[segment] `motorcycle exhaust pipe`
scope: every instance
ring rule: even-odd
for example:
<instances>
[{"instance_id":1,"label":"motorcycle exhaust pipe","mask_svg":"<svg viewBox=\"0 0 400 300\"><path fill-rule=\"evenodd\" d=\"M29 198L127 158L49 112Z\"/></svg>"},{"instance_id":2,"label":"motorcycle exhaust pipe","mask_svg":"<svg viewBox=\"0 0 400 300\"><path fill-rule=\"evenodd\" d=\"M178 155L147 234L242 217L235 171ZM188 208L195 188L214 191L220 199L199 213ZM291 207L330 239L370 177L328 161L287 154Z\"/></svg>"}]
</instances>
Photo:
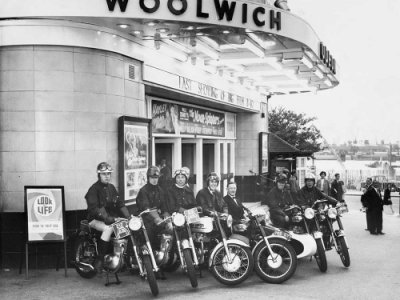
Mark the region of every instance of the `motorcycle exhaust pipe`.
<instances>
[{"instance_id":1,"label":"motorcycle exhaust pipe","mask_svg":"<svg viewBox=\"0 0 400 300\"><path fill-rule=\"evenodd\" d=\"M95 268L90 264L85 263L81 262L75 262L76 267L81 268L79 269L83 269L87 272L95 271Z\"/></svg>"}]
</instances>

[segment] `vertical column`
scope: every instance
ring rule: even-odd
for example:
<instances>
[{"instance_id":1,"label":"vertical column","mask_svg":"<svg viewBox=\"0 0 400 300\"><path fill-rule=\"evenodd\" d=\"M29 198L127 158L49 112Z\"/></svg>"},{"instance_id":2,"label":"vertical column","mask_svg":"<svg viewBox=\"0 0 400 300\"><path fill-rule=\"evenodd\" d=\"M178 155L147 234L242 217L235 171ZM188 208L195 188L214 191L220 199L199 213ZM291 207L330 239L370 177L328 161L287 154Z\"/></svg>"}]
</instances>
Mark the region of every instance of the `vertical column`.
<instances>
[{"instance_id":1,"label":"vertical column","mask_svg":"<svg viewBox=\"0 0 400 300\"><path fill-rule=\"evenodd\" d=\"M172 167L172 172L182 167L182 140L181 138L177 138L173 140L173 142Z\"/></svg>"},{"instance_id":2,"label":"vertical column","mask_svg":"<svg viewBox=\"0 0 400 300\"><path fill-rule=\"evenodd\" d=\"M197 192L203 188L203 139L196 139L195 144L195 161L193 173L196 173L196 184L194 190L196 196Z\"/></svg>"},{"instance_id":3,"label":"vertical column","mask_svg":"<svg viewBox=\"0 0 400 300\"><path fill-rule=\"evenodd\" d=\"M228 144L227 142L223 142L223 154L222 152L223 168L222 173L224 174L228 174ZM222 188L221 191L223 194L224 196L226 193L226 186L228 182L226 178L221 184L222 184Z\"/></svg>"}]
</instances>

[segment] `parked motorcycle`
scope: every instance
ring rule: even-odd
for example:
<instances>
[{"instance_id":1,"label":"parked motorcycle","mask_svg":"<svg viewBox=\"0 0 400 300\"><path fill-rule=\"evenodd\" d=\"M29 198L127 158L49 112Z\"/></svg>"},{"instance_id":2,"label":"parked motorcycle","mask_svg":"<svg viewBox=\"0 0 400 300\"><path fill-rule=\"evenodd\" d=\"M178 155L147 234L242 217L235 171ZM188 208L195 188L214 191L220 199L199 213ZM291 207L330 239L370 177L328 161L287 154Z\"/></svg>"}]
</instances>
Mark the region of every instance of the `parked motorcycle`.
<instances>
[{"instance_id":1,"label":"parked motorcycle","mask_svg":"<svg viewBox=\"0 0 400 300\"><path fill-rule=\"evenodd\" d=\"M249 214L247 219L243 220L238 224L233 225L233 230L234 234L230 237L237 237L238 234L245 236L250 242L255 263L255 270L258 276L266 282L278 284L290 279L295 272L297 267L297 259L295 250L289 242L292 239L289 233L267 224L266 223L266 212L263 208L254 210Z\"/></svg>"},{"instance_id":2,"label":"parked motorcycle","mask_svg":"<svg viewBox=\"0 0 400 300\"><path fill-rule=\"evenodd\" d=\"M322 239L322 234L315 220L314 210L310 208L303 209L296 205L292 205L284 209L285 213L290 217L290 224L289 231L292 237L290 242L296 251L298 258L310 256L314 256L321 272L326 272L327 268L327 262L324 245ZM310 227L313 222L317 225Z\"/></svg>"},{"instance_id":3,"label":"parked motorcycle","mask_svg":"<svg viewBox=\"0 0 400 300\"><path fill-rule=\"evenodd\" d=\"M147 210L136 216L132 216L130 220L120 219L111 225L115 234L112 238L113 248L113 252L104 256L104 269L106 270L107 280L106 285L110 285L109 278L109 274L114 274L116 279L116 284L120 283L117 273L126 268L133 271L138 269L140 276L148 281L151 291L154 296L158 295L159 291L158 286L154 272L159 270L157 266L146 228L141 215L151 212L151 210ZM85 278L91 278L96 275L96 271L94 267L94 262L97 256L97 242L100 238L101 233L90 228L87 220L82 220L79 233L78 232L79 240L75 248L75 268L79 275Z\"/></svg>"},{"instance_id":4,"label":"parked motorcycle","mask_svg":"<svg viewBox=\"0 0 400 300\"><path fill-rule=\"evenodd\" d=\"M175 246L170 248L176 253L171 253L172 261L170 258L167 263L160 267L174 269L173 265L176 265L176 260L179 260L180 265L182 269L188 276L192 287L195 288L198 286L196 271L195 267L198 266L198 262L190 226L190 222L192 222L193 214L197 213L197 208L193 208L184 212L184 214L180 213L175 213L167 219L171 219L173 227Z\"/></svg>"},{"instance_id":5,"label":"parked motorcycle","mask_svg":"<svg viewBox=\"0 0 400 300\"><path fill-rule=\"evenodd\" d=\"M195 246L199 264L204 264L208 259L208 266L213 276L221 283L227 285L236 285L241 283L249 277L254 267L254 259L250 249L250 245L246 243L241 239L233 237L228 238L227 233L231 233L232 223L232 216L215 212L213 217L200 217L199 221L191 224L191 228L193 233L193 241Z\"/></svg>"},{"instance_id":6,"label":"parked motorcycle","mask_svg":"<svg viewBox=\"0 0 400 300\"><path fill-rule=\"evenodd\" d=\"M349 211L345 203L341 203L335 207L330 207L327 200L319 200L314 203L313 209L314 208L316 212L316 218L318 222L323 235L323 240L325 249L329 250L334 246L341 259L342 262L345 267L350 267L350 257L348 249L349 249L345 236L343 225L341 220L341 216ZM335 230L333 225L336 220L339 228Z\"/></svg>"}]
</instances>

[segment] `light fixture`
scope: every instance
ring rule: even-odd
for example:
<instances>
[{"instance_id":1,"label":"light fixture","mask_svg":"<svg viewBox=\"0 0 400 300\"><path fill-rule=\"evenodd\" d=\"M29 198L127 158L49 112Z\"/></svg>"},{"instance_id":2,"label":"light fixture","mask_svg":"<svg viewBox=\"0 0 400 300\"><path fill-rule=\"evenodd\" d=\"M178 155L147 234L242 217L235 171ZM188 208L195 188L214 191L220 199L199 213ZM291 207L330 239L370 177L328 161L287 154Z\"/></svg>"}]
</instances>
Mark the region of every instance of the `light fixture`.
<instances>
[{"instance_id":1,"label":"light fixture","mask_svg":"<svg viewBox=\"0 0 400 300\"><path fill-rule=\"evenodd\" d=\"M322 73L320 69L316 68L315 69L313 72L318 78L322 79L324 78L324 74Z\"/></svg>"},{"instance_id":2,"label":"light fixture","mask_svg":"<svg viewBox=\"0 0 400 300\"><path fill-rule=\"evenodd\" d=\"M118 24L119 27L123 29L125 29L129 27L129 25L125 24Z\"/></svg>"},{"instance_id":3,"label":"light fixture","mask_svg":"<svg viewBox=\"0 0 400 300\"><path fill-rule=\"evenodd\" d=\"M229 34L231 32L228 30L223 30L222 33L225 34Z\"/></svg>"},{"instance_id":4,"label":"light fixture","mask_svg":"<svg viewBox=\"0 0 400 300\"><path fill-rule=\"evenodd\" d=\"M201 41L197 41L196 48L198 50L204 54L208 56L212 59L217 60L219 57L218 53L213 49L207 45L206 45L202 42Z\"/></svg>"},{"instance_id":5,"label":"light fixture","mask_svg":"<svg viewBox=\"0 0 400 300\"><path fill-rule=\"evenodd\" d=\"M161 33L165 33L169 31L169 29L167 28L158 28L157 31Z\"/></svg>"},{"instance_id":6,"label":"light fixture","mask_svg":"<svg viewBox=\"0 0 400 300\"><path fill-rule=\"evenodd\" d=\"M194 26L189 26L187 27L183 29L185 29L191 31L189 30L194 30Z\"/></svg>"},{"instance_id":7,"label":"light fixture","mask_svg":"<svg viewBox=\"0 0 400 300\"><path fill-rule=\"evenodd\" d=\"M181 61L185 62L188 60L188 56L185 54L178 51L172 47L166 46L168 45L163 44L161 48L160 47L160 52L161 52L167 55L168 56L175 58Z\"/></svg>"},{"instance_id":8,"label":"light fixture","mask_svg":"<svg viewBox=\"0 0 400 300\"><path fill-rule=\"evenodd\" d=\"M264 49L257 45L256 44L256 43L251 40L247 38L246 39L243 45L243 46L255 54L260 57L264 57L265 56Z\"/></svg>"},{"instance_id":9,"label":"light fixture","mask_svg":"<svg viewBox=\"0 0 400 300\"><path fill-rule=\"evenodd\" d=\"M300 63L301 62L306 66L311 69L312 67L313 69L313 63L306 55L302 55L304 56L300 59Z\"/></svg>"},{"instance_id":10,"label":"light fixture","mask_svg":"<svg viewBox=\"0 0 400 300\"><path fill-rule=\"evenodd\" d=\"M142 33L142 31L138 30L134 30L133 33L135 35L141 35Z\"/></svg>"},{"instance_id":11,"label":"light fixture","mask_svg":"<svg viewBox=\"0 0 400 300\"><path fill-rule=\"evenodd\" d=\"M153 27L151 26L155 26L156 23L151 21L152 22L148 22L147 25Z\"/></svg>"},{"instance_id":12,"label":"light fixture","mask_svg":"<svg viewBox=\"0 0 400 300\"><path fill-rule=\"evenodd\" d=\"M333 86L332 82L328 79L324 80L323 83L329 87L332 87Z\"/></svg>"}]
</instances>

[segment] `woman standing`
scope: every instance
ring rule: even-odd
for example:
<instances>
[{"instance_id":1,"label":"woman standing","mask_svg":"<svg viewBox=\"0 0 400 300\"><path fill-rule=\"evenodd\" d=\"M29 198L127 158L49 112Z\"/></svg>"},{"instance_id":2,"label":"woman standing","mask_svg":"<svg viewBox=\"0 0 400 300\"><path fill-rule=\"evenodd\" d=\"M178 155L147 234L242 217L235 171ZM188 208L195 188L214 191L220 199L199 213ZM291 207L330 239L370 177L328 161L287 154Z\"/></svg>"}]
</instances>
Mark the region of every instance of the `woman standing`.
<instances>
[{"instance_id":1,"label":"woman standing","mask_svg":"<svg viewBox=\"0 0 400 300\"><path fill-rule=\"evenodd\" d=\"M389 205L392 212L394 215L394 211L392 207L391 194L391 189L392 185L389 183L388 183L385 190L384 191L383 205Z\"/></svg>"}]
</instances>

